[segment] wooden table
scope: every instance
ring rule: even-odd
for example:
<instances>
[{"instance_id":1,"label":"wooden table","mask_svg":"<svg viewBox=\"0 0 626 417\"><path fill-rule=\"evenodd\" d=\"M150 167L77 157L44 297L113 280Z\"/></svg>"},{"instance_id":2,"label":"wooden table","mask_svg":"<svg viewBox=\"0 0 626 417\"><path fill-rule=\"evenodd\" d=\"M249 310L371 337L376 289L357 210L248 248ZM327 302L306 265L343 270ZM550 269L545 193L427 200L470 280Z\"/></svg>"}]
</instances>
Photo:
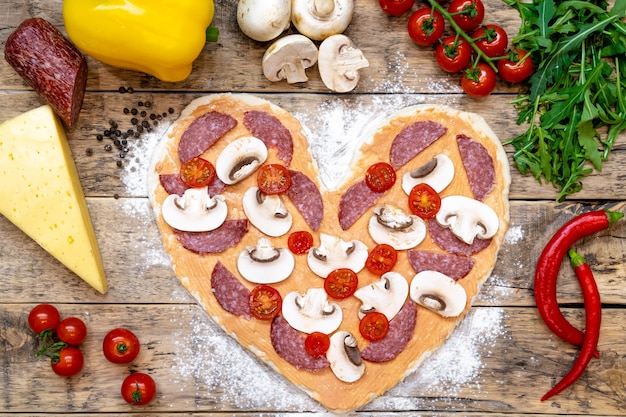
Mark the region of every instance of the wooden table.
<instances>
[{"instance_id":1,"label":"wooden table","mask_svg":"<svg viewBox=\"0 0 626 417\"><path fill-rule=\"evenodd\" d=\"M78 125L68 135L99 240L110 287L103 297L51 257L3 217L0 221L0 415L214 415L322 415L325 410L243 350L211 321L172 274L147 197L144 180L145 168L158 135L191 99L213 92L250 92L271 100L295 114L312 134L312 142L336 137L338 142L316 155L327 174L334 167L324 164L324 155L353 151L351 146L367 122L410 104L427 102L446 104L483 115L503 141L521 132L511 100L516 96L517 88L499 83L496 93L484 100L474 100L461 93L458 76L447 75L436 67L431 50L414 46L406 32L407 15L393 19L383 14L375 0L357 0L355 16L347 32L371 62L354 93L332 95L324 86L315 67L308 71L309 81L303 84L271 83L263 77L260 62L267 45L252 41L239 31L236 21L236 0L217 0L214 23L221 31L219 42L206 45L189 78L181 83L165 83L138 73L114 69L89 58L88 89ZM539 253L554 231L575 214L594 208L623 210L626 188L622 167L626 162L622 135L602 173L586 179L584 189L565 203L557 204L553 188L520 175L512 165L511 224L495 269L478 296L473 309L449 341L417 372L354 415L434 416L459 415L626 415L626 288L624 281L625 222L580 243L579 250L593 265L604 304L599 360L595 358L576 385L545 403L538 400L569 368L578 350L552 336L538 316L532 292L534 268ZM80 376L63 380L52 373L46 360L33 357L39 343L26 325L29 309L41 302L54 303L64 316L76 315L86 321L90 333L83 347L87 365ZM135 106L140 101L150 101L156 111L175 110L153 132L131 142L129 153L122 160L95 138L113 119L125 127L129 122L122 108ZM10 32L27 17L44 17L63 30L62 0L0 1L0 37L3 45ZM2 59L0 66L0 120L5 120L44 103ZM121 325L135 330L144 346L139 358L130 366L111 366L101 354L101 342L107 331ZM129 407L119 396L120 383L129 370L143 370L155 376L159 391L156 400L144 408ZM580 289L568 265L562 265L558 294L567 316L581 327L584 321ZM488 22L499 22L513 35L520 24L516 13L497 0L485 0ZM118 92L120 86L134 88L133 95Z\"/></svg>"}]
</instances>

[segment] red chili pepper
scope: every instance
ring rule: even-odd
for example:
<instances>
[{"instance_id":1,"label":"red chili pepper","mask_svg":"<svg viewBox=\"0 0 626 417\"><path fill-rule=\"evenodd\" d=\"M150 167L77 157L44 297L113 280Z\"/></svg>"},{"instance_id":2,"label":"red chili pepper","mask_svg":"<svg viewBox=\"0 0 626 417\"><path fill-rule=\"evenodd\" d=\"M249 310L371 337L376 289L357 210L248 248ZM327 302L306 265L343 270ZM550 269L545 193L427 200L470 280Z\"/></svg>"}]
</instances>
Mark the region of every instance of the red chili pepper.
<instances>
[{"instance_id":1,"label":"red chili pepper","mask_svg":"<svg viewBox=\"0 0 626 417\"><path fill-rule=\"evenodd\" d=\"M574 383L582 374L585 370L596 350L600 332L602 311L600 295L592 272L589 266L583 257L577 254L574 250L570 249L569 253L571 264L575 271L582 289L586 316L585 325L585 329L582 347L569 372L548 392L540 399L543 401L559 393Z\"/></svg>"},{"instance_id":2,"label":"red chili pepper","mask_svg":"<svg viewBox=\"0 0 626 417\"><path fill-rule=\"evenodd\" d=\"M566 341L578 346L582 346L584 337L583 333L568 322L561 312L558 303L556 294L558 273L562 262L568 250L575 242L584 237L608 228L613 223L622 218L624 214L620 212L606 211L593 211L578 215L569 221L559 229L545 247L537 263L534 285L534 293L539 313L546 324L557 336ZM598 352L594 350L594 356L598 357Z\"/></svg>"}]
</instances>

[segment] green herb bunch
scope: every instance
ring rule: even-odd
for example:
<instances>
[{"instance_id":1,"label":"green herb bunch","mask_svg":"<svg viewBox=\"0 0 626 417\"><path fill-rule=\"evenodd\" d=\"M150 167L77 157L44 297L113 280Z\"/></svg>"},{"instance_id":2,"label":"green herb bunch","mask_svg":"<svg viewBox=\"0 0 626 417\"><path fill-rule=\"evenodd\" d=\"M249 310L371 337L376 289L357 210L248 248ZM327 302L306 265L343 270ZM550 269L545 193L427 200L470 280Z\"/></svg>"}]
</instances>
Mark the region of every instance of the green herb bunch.
<instances>
[{"instance_id":1,"label":"green herb bunch","mask_svg":"<svg viewBox=\"0 0 626 417\"><path fill-rule=\"evenodd\" d=\"M514 102L518 111L518 124L528 123L529 127L525 133L506 142L515 148L514 159L517 167L522 174L532 173L537 180L552 183L559 191L558 202L582 189L582 179L595 170L600 171L618 136L626 127L626 24L624 20L626 9L626 0L616 0L611 9L605 0L570 0L566 1L542 0L523 2L516 0L502 0L519 12L521 19L520 31L512 41L513 46L530 53L536 68L532 77L527 81L529 88L528 93L520 94Z\"/></svg>"}]
</instances>

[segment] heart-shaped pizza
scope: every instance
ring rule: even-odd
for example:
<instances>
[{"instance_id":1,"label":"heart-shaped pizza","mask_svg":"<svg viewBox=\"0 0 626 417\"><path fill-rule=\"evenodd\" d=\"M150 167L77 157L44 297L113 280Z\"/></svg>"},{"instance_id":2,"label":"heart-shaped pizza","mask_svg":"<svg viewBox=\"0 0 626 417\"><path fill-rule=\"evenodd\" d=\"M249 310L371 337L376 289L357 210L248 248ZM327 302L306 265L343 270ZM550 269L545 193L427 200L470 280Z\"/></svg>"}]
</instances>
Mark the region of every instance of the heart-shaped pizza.
<instances>
[{"instance_id":1,"label":"heart-shaped pizza","mask_svg":"<svg viewBox=\"0 0 626 417\"><path fill-rule=\"evenodd\" d=\"M150 196L165 247L177 277L214 320L239 343L330 410L349 410L361 407L402 380L446 340L471 306L472 300L493 268L508 225L509 164L499 140L481 117L444 106L420 105L399 110L366 136L341 185L332 191L324 187L299 120L283 109L254 95L220 94L194 99L164 135L156 150L150 178Z\"/></svg>"}]
</instances>

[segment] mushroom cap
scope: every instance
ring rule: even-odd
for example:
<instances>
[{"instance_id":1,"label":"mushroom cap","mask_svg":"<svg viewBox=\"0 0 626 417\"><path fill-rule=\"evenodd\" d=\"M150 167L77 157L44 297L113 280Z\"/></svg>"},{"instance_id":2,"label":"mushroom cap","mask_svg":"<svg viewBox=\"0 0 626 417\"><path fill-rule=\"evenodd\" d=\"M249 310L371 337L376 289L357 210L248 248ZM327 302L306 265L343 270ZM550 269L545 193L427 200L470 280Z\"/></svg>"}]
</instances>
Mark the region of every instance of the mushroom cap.
<instances>
[{"instance_id":1,"label":"mushroom cap","mask_svg":"<svg viewBox=\"0 0 626 417\"><path fill-rule=\"evenodd\" d=\"M402 188L405 193L409 195L414 186L421 183L425 183L434 189L438 193L442 192L453 180L455 171L454 165L451 159L446 154L437 154L431 160L411 171L404 174L402 178Z\"/></svg>"},{"instance_id":2,"label":"mushroom cap","mask_svg":"<svg viewBox=\"0 0 626 417\"><path fill-rule=\"evenodd\" d=\"M326 354L328 360L332 371L339 380L350 383L356 381L361 378L365 371L365 364L362 362L356 340L350 332L346 331L338 331L330 337L330 346Z\"/></svg>"},{"instance_id":3,"label":"mushroom cap","mask_svg":"<svg viewBox=\"0 0 626 417\"><path fill-rule=\"evenodd\" d=\"M256 246L249 246L241 252L238 258L237 265L238 270L243 277L250 282L258 284L270 284L280 282L288 278L294 270L295 264L295 260L293 254L285 248L274 248L269 239L262 237L258 239Z\"/></svg>"},{"instance_id":4,"label":"mushroom cap","mask_svg":"<svg viewBox=\"0 0 626 417\"><path fill-rule=\"evenodd\" d=\"M269 80L274 82L286 79L289 84L293 83L306 82L308 79L305 72L306 69L314 65L318 60L318 49L311 39L299 34L291 34L283 37L275 41L266 51L262 59L262 66L265 77Z\"/></svg>"},{"instance_id":5,"label":"mushroom cap","mask_svg":"<svg viewBox=\"0 0 626 417\"><path fill-rule=\"evenodd\" d=\"M353 295L363 303L358 312L360 320L369 312L376 311L384 314L388 320L393 319L403 306L407 298L409 291L409 285L406 279L401 274L392 271L383 274L379 280L358 289Z\"/></svg>"},{"instance_id":6,"label":"mushroom cap","mask_svg":"<svg viewBox=\"0 0 626 417\"><path fill-rule=\"evenodd\" d=\"M370 235L375 242L379 244L387 244L398 250L405 250L413 248L420 244L426 236L426 224L421 218L415 215L408 215L401 209L390 204L375 207L369 221L368 228Z\"/></svg>"},{"instance_id":7,"label":"mushroom cap","mask_svg":"<svg viewBox=\"0 0 626 417\"><path fill-rule=\"evenodd\" d=\"M248 219L255 227L268 236L276 237L281 236L287 233L291 227L293 222L293 217L286 209L281 199L280 195L269 195L262 193L256 185L248 189L244 194L242 202L244 211Z\"/></svg>"},{"instance_id":8,"label":"mushroom cap","mask_svg":"<svg viewBox=\"0 0 626 417\"><path fill-rule=\"evenodd\" d=\"M354 46L351 40L347 36L340 34L330 36L323 41L319 47L318 64L319 73L322 80L326 87L333 91L341 93L352 91L356 86L360 79L359 70L369 66L369 63L363 55L362 51Z\"/></svg>"},{"instance_id":9,"label":"mushroom cap","mask_svg":"<svg viewBox=\"0 0 626 417\"><path fill-rule=\"evenodd\" d=\"M354 0L292 0L292 4L291 19L298 32L313 40L319 41L323 40L332 35L339 34L345 31L352 19L354 10Z\"/></svg>"},{"instance_id":10,"label":"mushroom cap","mask_svg":"<svg viewBox=\"0 0 626 417\"><path fill-rule=\"evenodd\" d=\"M488 239L494 236L498 230L500 222L497 214L490 206L475 199L464 196L455 195L446 197L441 200L441 206L436 216L436 220L442 227L449 228L453 234L467 244L472 244L475 238L484 239Z\"/></svg>"},{"instance_id":11,"label":"mushroom cap","mask_svg":"<svg viewBox=\"0 0 626 417\"><path fill-rule=\"evenodd\" d=\"M284 298L282 305L282 315L293 328L302 332L309 334L315 332L330 334L340 327L343 317L342 309L337 303L331 302L329 303L326 291L322 288L313 287L308 289L304 296L296 291L288 293Z\"/></svg>"},{"instance_id":12,"label":"mushroom cap","mask_svg":"<svg viewBox=\"0 0 626 417\"><path fill-rule=\"evenodd\" d=\"M467 295L464 287L453 279L446 275L437 271L427 270L414 275L410 285L410 298L418 304L435 312L444 317L455 317L462 313L465 307L467 300Z\"/></svg>"},{"instance_id":13,"label":"mushroom cap","mask_svg":"<svg viewBox=\"0 0 626 417\"><path fill-rule=\"evenodd\" d=\"M278 37L281 33L289 28L291 15L291 0L239 0L237 8L237 21L239 26L243 33L254 40L262 42L269 41Z\"/></svg>"},{"instance_id":14,"label":"mushroom cap","mask_svg":"<svg viewBox=\"0 0 626 417\"><path fill-rule=\"evenodd\" d=\"M341 238L322 233L320 235L320 246L311 248L308 252L307 257L308 266L315 274L325 279L334 270L340 268L347 268L357 273L363 269L368 256L368 248L364 243L358 240L353 240L349 242L343 241Z\"/></svg>"},{"instance_id":15,"label":"mushroom cap","mask_svg":"<svg viewBox=\"0 0 626 417\"><path fill-rule=\"evenodd\" d=\"M254 172L267 159L268 151L266 146L263 141L253 136L244 136L233 141L226 146L217 157L215 167L218 178L224 183L228 185L234 184L246 178Z\"/></svg>"},{"instance_id":16,"label":"mushroom cap","mask_svg":"<svg viewBox=\"0 0 626 417\"><path fill-rule=\"evenodd\" d=\"M228 213L227 205L223 196L219 195L211 197L208 192L208 187L190 188L186 190L182 196L175 194L169 195L164 201L161 211L164 221L173 228L178 230L192 232L201 232L210 231L216 229L224 223Z\"/></svg>"}]
</instances>

